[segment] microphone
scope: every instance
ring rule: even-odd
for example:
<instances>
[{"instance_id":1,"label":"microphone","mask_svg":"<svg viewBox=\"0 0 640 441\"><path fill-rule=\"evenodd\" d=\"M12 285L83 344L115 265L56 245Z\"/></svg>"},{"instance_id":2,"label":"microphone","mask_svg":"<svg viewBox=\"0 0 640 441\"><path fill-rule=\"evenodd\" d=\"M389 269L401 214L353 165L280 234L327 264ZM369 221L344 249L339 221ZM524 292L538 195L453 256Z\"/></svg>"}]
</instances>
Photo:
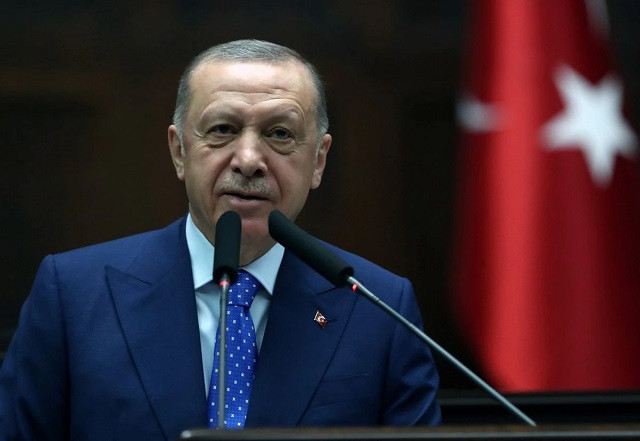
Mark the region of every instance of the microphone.
<instances>
[{"instance_id":1,"label":"microphone","mask_svg":"<svg viewBox=\"0 0 640 441\"><path fill-rule=\"evenodd\" d=\"M417 327L379 298L353 277L354 269L317 240L296 225L279 211L275 210L270 213L268 222L270 235L304 262L336 286L349 286L353 291L361 294L388 313L460 370L464 374L473 381L526 424L536 427L536 423L497 391Z\"/></svg>"},{"instance_id":2,"label":"microphone","mask_svg":"<svg viewBox=\"0 0 640 441\"><path fill-rule=\"evenodd\" d=\"M320 244L316 239L297 226L278 210L273 210L270 214L268 220L268 225L270 236L285 247L289 249L304 262L335 285L340 286L346 284L348 276L353 276L354 272L353 268L325 247Z\"/></svg>"},{"instance_id":3,"label":"microphone","mask_svg":"<svg viewBox=\"0 0 640 441\"><path fill-rule=\"evenodd\" d=\"M219 329L220 335L219 354L218 389L217 407L218 423L217 428L224 429L224 409L226 385L226 310L230 285L236 282L238 276L239 256L241 236L241 220L239 214L233 211L227 211L221 215L216 224L215 235L215 249L213 269L213 281L220 285L220 308Z\"/></svg>"},{"instance_id":4,"label":"microphone","mask_svg":"<svg viewBox=\"0 0 640 441\"><path fill-rule=\"evenodd\" d=\"M239 257L241 230L241 223L240 216L235 211L227 211L221 215L216 225L215 236L215 250L213 270L213 279L215 283L220 283L223 276L227 277L229 283L235 283L238 275Z\"/></svg>"}]
</instances>

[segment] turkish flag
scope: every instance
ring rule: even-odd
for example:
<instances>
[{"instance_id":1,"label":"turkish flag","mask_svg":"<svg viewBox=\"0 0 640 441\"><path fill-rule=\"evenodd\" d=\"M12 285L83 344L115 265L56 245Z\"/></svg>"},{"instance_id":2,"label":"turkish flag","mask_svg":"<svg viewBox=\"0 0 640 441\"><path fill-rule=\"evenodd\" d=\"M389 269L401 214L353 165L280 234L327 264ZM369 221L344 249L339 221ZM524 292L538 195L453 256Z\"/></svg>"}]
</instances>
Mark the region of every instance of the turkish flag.
<instances>
[{"instance_id":1,"label":"turkish flag","mask_svg":"<svg viewBox=\"0 0 640 441\"><path fill-rule=\"evenodd\" d=\"M638 139L624 113L622 82L613 65L607 39L606 10L579 0L489 0L473 2L465 96L459 111L463 137L454 275L455 309L465 335L481 369L498 388L505 391L625 389L640 388L640 186L638 162Z\"/></svg>"}]
</instances>

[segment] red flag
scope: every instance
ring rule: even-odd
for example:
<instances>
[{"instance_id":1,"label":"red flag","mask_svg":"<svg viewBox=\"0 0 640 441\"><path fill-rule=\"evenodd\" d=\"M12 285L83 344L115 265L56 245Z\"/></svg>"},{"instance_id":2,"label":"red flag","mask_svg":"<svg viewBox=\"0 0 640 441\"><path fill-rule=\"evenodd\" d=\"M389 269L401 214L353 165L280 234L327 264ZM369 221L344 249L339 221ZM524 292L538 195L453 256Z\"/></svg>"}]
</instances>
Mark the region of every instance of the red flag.
<instances>
[{"instance_id":1,"label":"red flag","mask_svg":"<svg viewBox=\"0 0 640 441\"><path fill-rule=\"evenodd\" d=\"M622 83L613 67L607 39L605 10L579 0L490 0L473 2L469 68L465 85L466 97L460 108L464 144L461 165L461 194L458 218L458 240L454 273L455 306L463 329L482 369L499 389L510 391L612 389L640 388L640 181L638 171L638 140L623 112Z\"/></svg>"}]
</instances>

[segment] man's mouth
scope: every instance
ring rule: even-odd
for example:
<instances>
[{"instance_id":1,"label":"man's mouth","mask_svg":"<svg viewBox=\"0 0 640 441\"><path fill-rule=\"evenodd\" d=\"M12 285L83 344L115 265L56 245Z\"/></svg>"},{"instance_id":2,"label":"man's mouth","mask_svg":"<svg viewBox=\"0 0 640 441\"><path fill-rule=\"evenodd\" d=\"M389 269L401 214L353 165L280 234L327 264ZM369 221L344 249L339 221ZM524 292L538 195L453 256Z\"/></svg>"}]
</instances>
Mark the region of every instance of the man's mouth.
<instances>
[{"instance_id":1,"label":"man's mouth","mask_svg":"<svg viewBox=\"0 0 640 441\"><path fill-rule=\"evenodd\" d=\"M231 192L225 193L225 194L232 197L236 197L245 200L264 200L268 199L259 195L246 194Z\"/></svg>"}]
</instances>

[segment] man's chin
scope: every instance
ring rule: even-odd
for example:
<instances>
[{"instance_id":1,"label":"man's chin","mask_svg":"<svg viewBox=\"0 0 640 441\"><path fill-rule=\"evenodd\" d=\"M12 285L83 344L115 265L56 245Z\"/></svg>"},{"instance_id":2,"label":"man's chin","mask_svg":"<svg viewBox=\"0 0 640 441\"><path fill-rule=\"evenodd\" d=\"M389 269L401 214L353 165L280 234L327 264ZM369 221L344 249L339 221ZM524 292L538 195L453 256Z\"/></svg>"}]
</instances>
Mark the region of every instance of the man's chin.
<instances>
[{"instance_id":1,"label":"man's chin","mask_svg":"<svg viewBox=\"0 0 640 441\"><path fill-rule=\"evenodd\" d=\"M270 237L266 220L262 221L263 222L246 221L243 218L242 223L242 235L241 240L248 245L264 242L271 239Z\"/></svg>"},{"instance_id":2,"label":"man's chin","mask_svg":"<svg viewBox=\"0 0 640 441\"><path fill-rule=\"evenodd\" d=\"M241 216L242 226L242 238L243 242L247 242L247 244L263 242L270 239L268 227L268 215L248 218Z\"/></svg>"}]
</instances>

